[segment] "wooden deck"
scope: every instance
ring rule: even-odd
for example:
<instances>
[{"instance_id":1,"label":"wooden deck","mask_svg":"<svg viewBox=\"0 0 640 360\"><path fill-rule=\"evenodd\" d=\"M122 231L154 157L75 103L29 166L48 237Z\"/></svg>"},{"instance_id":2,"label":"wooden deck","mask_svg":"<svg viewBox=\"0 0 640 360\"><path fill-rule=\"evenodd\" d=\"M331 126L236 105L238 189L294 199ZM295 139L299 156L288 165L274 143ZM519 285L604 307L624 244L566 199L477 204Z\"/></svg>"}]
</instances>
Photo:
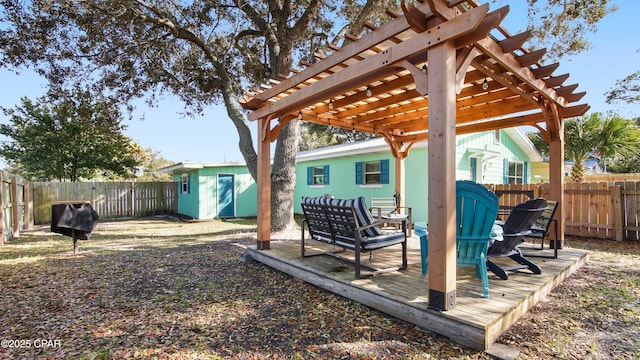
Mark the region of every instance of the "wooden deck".
<instances>
[{"instance_id":1,"label":"wooden deck","mask_svg":"<svg viewBox=\"0 0 640 360\"><path fill-rule=\"evenodd\" d=\"M383 274L372 278L355 280L353 265L330 256L301 257L299 235L287 235L288 239L271 239L271 250L259 250L254 246L248 248L249 255L255 260L317 286L433 332L447 337L452 341L477 350L485 350L495 342L498 337L566 278L588 261L587 252L573 249L560 249L558 259L530 258L542 268L543 274L535 275L525 270L510 274L509 280L501 280L489 271L489 299L483 298L481 279L476 279L474 267L458 267L456 308L441 312L428 308L427 276L421 274L419 239L414 236L409 239L408 255L409 269ZM378 267L401 265L400 245L374 251L371 258L371 265ZM551 250L527 250L528 253L551 255ZM310 245L319 249L327 247L310 239ZM508 259L500 259L495 263L516 264ZM348 257L353 253L349 251L341 255ZM364 253L363 258L369 260L369 256Z\"/></svg>"}]
</instances>

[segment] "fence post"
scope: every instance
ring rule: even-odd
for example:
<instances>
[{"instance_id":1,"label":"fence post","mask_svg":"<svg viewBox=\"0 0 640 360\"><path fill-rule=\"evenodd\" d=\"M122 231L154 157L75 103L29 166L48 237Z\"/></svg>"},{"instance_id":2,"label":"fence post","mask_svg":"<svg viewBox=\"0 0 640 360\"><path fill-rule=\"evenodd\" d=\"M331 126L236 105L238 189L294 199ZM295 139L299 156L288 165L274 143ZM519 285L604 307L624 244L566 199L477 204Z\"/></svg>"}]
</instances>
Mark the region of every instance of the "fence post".
<instances>
[{"instance_id":1,"label":"fence post","mask_svg":"<svg viewBox=\"0 0 640 360\"><path fill-rule=\"evenodd\" d=\"M19 203L17 193L18 181L17 176L13 176L11 182L12 201L13 223L13 227L12 238L16 238L20 236L20 230L19 207Z\"/></svg>"},{"instance_id":2,"label":"fence post","mask_svg":"<svg viewBox=\"0 0 640 360\"><path fill-rule=\"evenodd\" d=\"M34 225L33 212L33 203L31 191L31 183L25 180L23 185L24 207L24 225L25 229L32 229Z\"/></svg>"},{"instance_id":3,"label":"fence post","mask_svg":"<svg viewBox=\"0 0 640 360\"><path fill-rule=\"evenodd\" d=\"M129 192L130 204L130 211L131 217L135 217L137 215L136 212L136 203L135 205L136 200L135 187L136 189L135 183L136 185L135 181L133 181L129 183L130 188Z\"/></svg>"},{"instance_id":4,"label":"fence post","mask_svg":"<svg viewBox=\"0 0 640 360\"><path fill-rule=\"evenodd\" d=\"M3 186L2 186L5 174L3 170L0 170L0 245L1 243L3 247L4 245L5 241L4 230L4 201L7 201L4 198Z\"/></svg>"},{"instance_id":5,"label":"fence post","mask_svg":"<svg viewBox=\"0 0 640 360\"><path fill-rule=\"evenodd\" d=\"M623 235L623 212L620 185L615 184L615 185L610 186L614 216L613 218L614 236L615 241L622 241L624 236Z\"/></svg>"}]
</instances>

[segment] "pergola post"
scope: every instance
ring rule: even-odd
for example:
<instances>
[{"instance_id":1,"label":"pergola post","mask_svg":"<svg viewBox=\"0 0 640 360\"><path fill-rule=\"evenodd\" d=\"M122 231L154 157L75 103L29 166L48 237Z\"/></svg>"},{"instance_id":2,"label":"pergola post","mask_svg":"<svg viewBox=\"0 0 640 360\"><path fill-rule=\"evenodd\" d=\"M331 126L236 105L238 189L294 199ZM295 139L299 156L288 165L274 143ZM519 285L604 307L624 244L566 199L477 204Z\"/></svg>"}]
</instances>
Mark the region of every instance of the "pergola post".
<instances>
[{"instance_id":1,"label":"pergola post","mask_svg":"<svg viewBox=\"0 0 640 360\"><path fill-rule=\"evenodd\" d=\"M559 121L559 133L552 137L549 146L549 192L550 198L558 202L558 206L554 215L554 217L557 221L559 239L552 239L552 248L556 248L561 249L564 245L564 232L565 228L564 201L565 197L564 190L565 186L564 163L564 121Z\"/></svg>"},{"instance_id":2,"label":"pergola post","mask_svg":"<svg viewBox=\"0 0 640 360\"><path fill-rule=\"evenodd\" d=\"M270 166L270 134L271 130L270 125L270 120L267 118L260 118L258 121L258 138L257 183L257 248L260 250L265 250L270 248L270 241L271 207L270 209L271 195Z\"/></svg>"},{"instance_id":3,"label":"pergola post","mask_svg":"<svg viewBox=\"0 0 640 360\"><path fill-rule=\"evenodd\" d=\"M398 202L399 200L398 206L401 207L405 206L405 164L404 157L399 156L395 156L395 192L399 197Z\"/></svg>"},{"instance_id":4,"label":"pergola post","mask_svg":"<svg viewBox=\"0 0 640 360\"><path fill-rule=\"evenodd\" d=\"M456 217L455 162L456 122L456 94L455 90L456 56L455 42L448 41L428 49L428 76L429 88L428 129L429 133L428 152L428 167L429 171L428 182L428 218L429 246L428 250L429 264L428 272L429 306L439 310L449 310L455 307L456 297L456 236L455 221Z\"/></svg>"}]
</instances>

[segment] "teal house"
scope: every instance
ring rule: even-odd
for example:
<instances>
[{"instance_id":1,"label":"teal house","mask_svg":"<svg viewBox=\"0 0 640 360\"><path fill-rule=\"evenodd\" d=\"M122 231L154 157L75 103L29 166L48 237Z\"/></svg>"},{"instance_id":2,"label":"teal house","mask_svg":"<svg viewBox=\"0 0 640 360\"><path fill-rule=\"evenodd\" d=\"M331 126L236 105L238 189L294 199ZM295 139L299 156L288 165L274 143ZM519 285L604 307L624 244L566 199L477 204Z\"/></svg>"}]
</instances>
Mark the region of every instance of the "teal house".
<instances>
[{"instance_id":1,"label":"teal house","mask_svg":"<svg viewBox=\"0 0 640 360\"><path fill-rule=\"evenodd\" d=\"M395 193L395 160L386 142L381 137L370 140L299 152L297 158L297 180L294 195L294 212L301 213L300 201L303 196L317 196L329 194L337 198L351 198L363 196L368 200L373 197L392 197ZM173 173L174 180L179 182L179 213L198 219L256 216L257 210L256 185L244 164L224 164L180 163L165 168L160 171ZM466 179L488 184L515 183L531 183L531 163L541 161L542 157L523 132L516 128L505 129L456 136L456 179ZM427 141L413 145L405 159L405 206L412 207L413 221L426 221L428 200L426 182L428 178L427 161Z\"/></svg>"}]
</instances>

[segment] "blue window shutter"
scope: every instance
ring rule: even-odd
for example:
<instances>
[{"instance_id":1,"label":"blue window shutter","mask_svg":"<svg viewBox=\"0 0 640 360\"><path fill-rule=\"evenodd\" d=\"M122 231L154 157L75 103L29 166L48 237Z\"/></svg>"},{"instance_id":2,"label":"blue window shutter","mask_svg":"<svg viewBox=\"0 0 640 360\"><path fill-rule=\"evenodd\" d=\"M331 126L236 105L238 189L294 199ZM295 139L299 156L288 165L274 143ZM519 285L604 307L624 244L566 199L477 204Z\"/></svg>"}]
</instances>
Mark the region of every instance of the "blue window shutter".
<instances>
[{"instance_id":1,"label":"blue window shutter","mask_svg":"<svg viewBox=\"0 0 640 360\"><path fill-rule=\"evenodd\" d=\"M355 167L356 165L356 178L355 180L356 184L363 184L363 163L361 162L356 162Z\"/></svg>"},{"instance_id":2,"label":"blue window shutter","mask_svg":"<svg viewBox=\"0 0 640 360\"><path fill-rule=\"evenodd\" d=\"M311 167L307 167L307 185L312 185L313 183L313 168Z\"/></svg>"},{"instance_id":3,"label":"blue window shutter","mask_svg":"<svg viewBox=\"0 0 640 360\"><path fill-rule=\"evenodd\" d=\"M508 158L504 158L503 161L503 183L506 184L508 183L509 165L509 160Z\"/></svg>"},{"instance_id":4,"label":"blue window shutter","mask_svg":"<svg viewBox=\"0 0 640 360\"><path fill-rule=\"evenodd\" d=\"M389 161L388 159L384 159L380 161L381 175L381 183L384 184L389 184Z\"/></svg>"},{"instance_id":5,"label":"blue window shutter","mask_svg":"<svg viewBox=\"0 0 640 360\"><path fill-rule=\"evenodd\" d=\"M182 194L182 176L180 173L178 176L178 194Z\"/></svg>"},{"instance_id":6,"label":"blue window shutter","mask_svg":"<svg viewBox=\"0 0 640 360\"><path fill-rule=\"evenodd\" d=\"M191 186L190 187L191 177L191 173L188 173L187 176L187 194L190 194Z\"/></svg>"},{"instance_id":7,"label":"blue window shutter","mask_svg":"<svg viewBox=\"0 0 640 360\"><path fill-rule=\"evenodd\" d=\"M523 183L527 184L528 183L529 183L528 175L529 171L529 162L524 162L523 167Z\"/></svg>"},{"instance_id":8,"label":"blue window shutter","mask_svg":"<svg viewBox=\"0 0 640 360\"><path fill-rule=\"evenodd\" d=\"M477 164L477 158L470 158L470 164L471 180L475 182L477 182L477 170L476 172Z\"/></svg>"},{"instance_id":9,"label":"blue window shutter","mask_svg":"<svg viewBox=\"0 0 640 360\"><path fill-rule=\"evenodd\" d=\"M324 168L324 183L325 185L329 185L330 183L329 169L329 165L325 165Z\"/></svg>"}]
</instances>

